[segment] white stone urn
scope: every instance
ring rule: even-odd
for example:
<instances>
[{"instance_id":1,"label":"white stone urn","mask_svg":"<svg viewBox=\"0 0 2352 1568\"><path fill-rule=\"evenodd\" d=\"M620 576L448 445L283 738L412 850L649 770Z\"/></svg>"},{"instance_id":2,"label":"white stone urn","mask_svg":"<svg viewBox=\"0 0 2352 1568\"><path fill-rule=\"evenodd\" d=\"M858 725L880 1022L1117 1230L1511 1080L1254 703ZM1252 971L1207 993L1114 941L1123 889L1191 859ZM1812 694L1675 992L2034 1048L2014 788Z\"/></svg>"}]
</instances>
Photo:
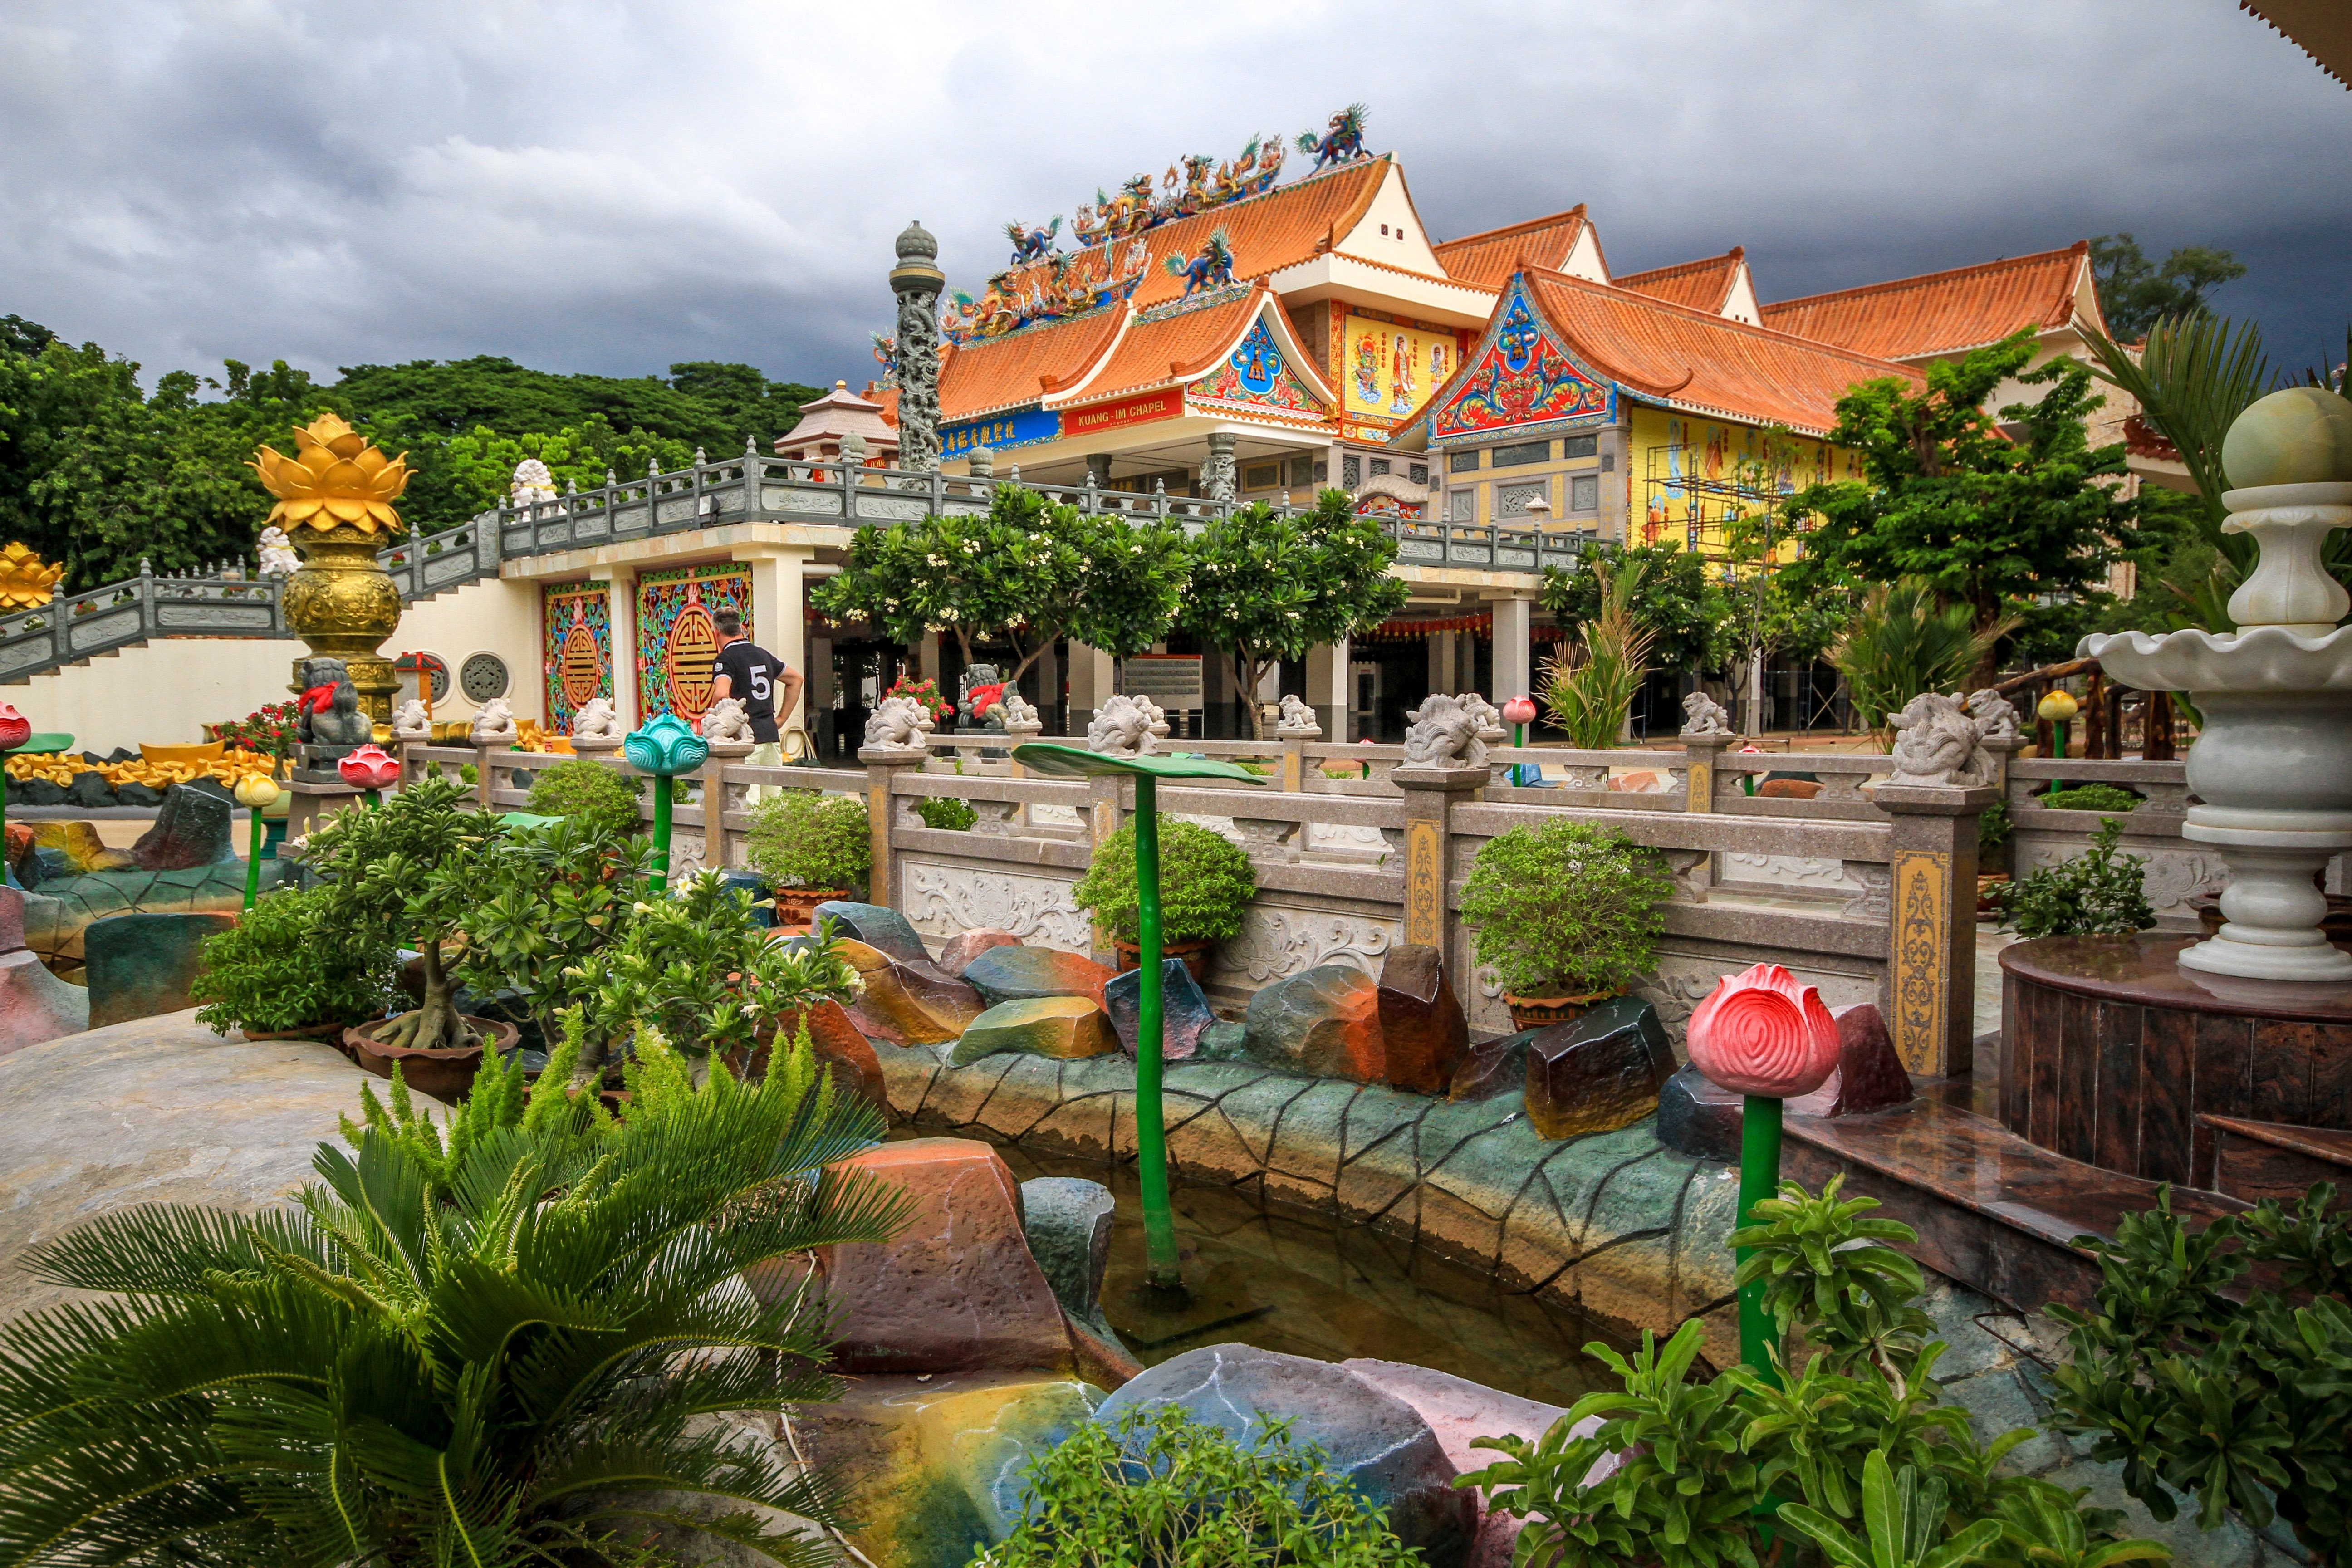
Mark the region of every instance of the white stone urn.
<instances>
[{"instance_id":1,"label":"white stone urn","mask_svg":"<svg viewBox=\"0 0 2352 1568\"><path fill-rule=\"evenodd\" d=\"M2231 427L2222 457L2231 480L2256 480L2224 492L2225 531L2252 533L2261 549L2259 563L2228 605L2240 629L2227 636L2193 629L2155 636L2136 632L2084 637L2077 653L2099 658L2108 676L2147 690L2188 690L2204 721L2187 760L2187 784L2199 803L2187 809L2183 837L2215 847L2232 875L2219 901L2225 921L2218 936L2183 950L2180 965L2211 974L2284 982L2352 983L2352 954L2330 945L2320 929L2327 906L2315 879L2335 854L2352 847L2352 626L2337 627L2352 599L2320 563L2327 532L2352 523L2352 403L2322 389L2301 387L2273 394L2250 407Z\"/></svg>"}]
</instances>

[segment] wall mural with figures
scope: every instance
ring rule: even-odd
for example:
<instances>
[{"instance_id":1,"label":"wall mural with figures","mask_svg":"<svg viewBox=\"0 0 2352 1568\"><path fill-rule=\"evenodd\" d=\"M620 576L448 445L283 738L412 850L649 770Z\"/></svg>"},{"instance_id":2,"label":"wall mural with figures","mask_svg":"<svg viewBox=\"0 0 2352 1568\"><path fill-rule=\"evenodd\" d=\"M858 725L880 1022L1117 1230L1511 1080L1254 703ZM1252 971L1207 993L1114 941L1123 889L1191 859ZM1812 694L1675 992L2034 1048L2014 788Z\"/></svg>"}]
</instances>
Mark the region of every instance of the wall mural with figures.
<instances>
[{"instance_id":1,"label":"wall mural with figures","mask_svg":"<svg viewBox=\"0 0 2352 1568\"><path fill-rule=\"evenodd\" d=\"M646 573L637 578L636 632L639 721L671 711L690 723L698 721L710 703L711 667L718 649L713 616L722 608L732 608L742 617L746 633L753 636L751 574L748 569L730 563Z\"/></svg>"},{"instance_id":2,"label":"wall mural with figures","mask_svg":"<svg viewBox=\"0 0 2352 1568\"><path fill-rule=\"evenodd\" d=\"M1207 375L1186 386L1189 400L1277 408L1319 418L1326 411L1325 402L1297 374L1263 311L1240 343Z\"/></svg>"},{"instance_id":3,"label":"wall mural with figures","mask_svg":"<svg viewBox=\"0 0 2352 1568\"><path fill-rule=\"evenodd\" d=\"M1395 422L1415 412L1460 367L1463 335L1449 328L1433 326L1350 306L1340 321L1340 361L1338 370L1345 411L1352 416Z\"/></svg>"},{"instance_id":4,"label":"wall mural with figures","mask_svg":"<svg viewBox=\"0 0 2352 1568\"><path fill-rule=\"evenodd\" d=\"M579 706L597 697L614 697L609 583L595 581L547 585L542 591L542 673L548 726L551 732L568 734Z\"/></svg>"}]
</instances>

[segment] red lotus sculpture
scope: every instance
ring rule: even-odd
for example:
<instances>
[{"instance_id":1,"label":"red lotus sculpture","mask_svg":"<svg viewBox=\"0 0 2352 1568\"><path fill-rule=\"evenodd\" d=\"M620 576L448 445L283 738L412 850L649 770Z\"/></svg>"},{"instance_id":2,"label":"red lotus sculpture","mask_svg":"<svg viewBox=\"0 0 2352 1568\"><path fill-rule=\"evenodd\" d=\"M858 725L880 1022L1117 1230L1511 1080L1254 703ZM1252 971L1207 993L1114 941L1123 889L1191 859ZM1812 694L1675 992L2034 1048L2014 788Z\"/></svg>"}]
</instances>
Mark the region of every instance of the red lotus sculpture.
<instances>
[{"instance_id":1,"label":"red lotus sculpture","mask_svg":"<svg viewBox=\"0 0 2352 1568\"><path fill-rule=\"evenodd\" d=\"M1717 1085L1740 1093L1784 1100L1803 1095L1821 1086L1840 1061L1839 1028L1814 986L1800 982L1782 966L1760 963L1738 974L1723 976L1713 993L1699 1004L1688 1022L1687 1043L1691 1063Z\"/></svg>"},{"instance_id":2,"label":"red lotus sculpture","mask_svg":"<svg viewBox=\"0 0 2352 1568\"><path fill-rule=\"evenodd\" d=\"M22 746L31 738L32 727L29 721L11 703L0 702L0 752L13 751Z\"/></svg>"},{"instance_id":3,"label":"red lotus sculpture","mask_svg":"<svg viewBox=\"0 0 2352 1568\"><path fill-rule=\"evenodd\" d=\"M339 773L346 783L364 790L379 790L388 787L398 780L401 763L373 742L362 744L338 763Z\"/></svg>"},{"instance_id":4,"label":"red lotus sculpture","mask_svg":"<svg viewBox=\"0 0 2352 1568\"><path fill-rule=\"evenodd\" d=\"M1520 695L1512 698L1505 703L1501 710L1505 722L1516 725L1533 724L1538 715L1537 706L1528 696Z\"/></svg>"}]
</instances>

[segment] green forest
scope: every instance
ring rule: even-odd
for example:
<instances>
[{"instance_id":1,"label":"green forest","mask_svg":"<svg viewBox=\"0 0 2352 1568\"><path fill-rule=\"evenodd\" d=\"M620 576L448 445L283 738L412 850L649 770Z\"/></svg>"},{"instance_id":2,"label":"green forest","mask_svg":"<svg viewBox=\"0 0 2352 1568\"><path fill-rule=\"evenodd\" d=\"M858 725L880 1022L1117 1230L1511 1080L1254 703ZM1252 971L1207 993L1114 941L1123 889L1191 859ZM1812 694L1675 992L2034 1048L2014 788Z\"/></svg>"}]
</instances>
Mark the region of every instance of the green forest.
<instances>
[{"instance_id":1,"label":"green forest","mask_svg":"<svg viewBox=\"0 0 2352 1568\"><path fill-rule=\"evenodd\" d=\"M606 471L641 476L649 459L666 469L686 466L698 447L714 457L740 451L748 437L765 445L790 429L818 388L771 380L751 364L692 362L670 364L667 375L625 378L541 372L497 356L342 368L330 383L276 360L267 370L226 360L218 377L173 369L142 388L141 365L89 342L77 347L39 324L12 314L0 319L0 542L18 540L68 569L63 588L77 591L134 575L143 557L160 573L196 570L256 554L256 536L272 501L245 460L263 442L290 452L291 430L324 409L339 413L393 455L404 451L415 474L399 509L417 534L454 527L503 499L514 465L533 455L547 462L559 487L602 484Z\"/></svg>"}]
</instances>

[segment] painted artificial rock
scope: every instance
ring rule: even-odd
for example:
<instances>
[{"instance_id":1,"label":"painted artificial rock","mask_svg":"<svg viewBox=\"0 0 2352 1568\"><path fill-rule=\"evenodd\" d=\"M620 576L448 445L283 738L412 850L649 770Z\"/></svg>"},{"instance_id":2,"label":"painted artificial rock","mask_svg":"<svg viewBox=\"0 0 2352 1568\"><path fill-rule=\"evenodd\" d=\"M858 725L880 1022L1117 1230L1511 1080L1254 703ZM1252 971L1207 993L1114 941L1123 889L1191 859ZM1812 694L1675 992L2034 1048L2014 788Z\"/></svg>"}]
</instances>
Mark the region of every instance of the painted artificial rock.
<instances>
[{"instance_id":1,"label":"painted artificial rock","mask_svg":"<svg viewBox=\"0 0 2352 1568\"><path fill-rule=\"evenodd\" d=\"M1257 991L1246 1011L1247 1049L1251 1060L1286 1072L1367 1083L1381 1081L1383 1065L1376 982L1362 971L1343 965L1321 965Z\"/></svg>"},{"instance_id":2,"label":"painted artificial rock","mask_svg":"<svg viewBox=\"0 0 2352 1568\"><path fill-rule=\"evenodd\" d=\"M1100 1005L1105 984L1114 977L1114 971L1078 954L1046 948L1018 945L998 945L970 959L961 977L992 1005L1011 1001L1052 997L1081 997Z\"/></svg>"},{"instance_id":3,"label":"painted artificial rock","mask_svg":"<svg viewBox=\"0 0 2352 1568\"><path fill-rule=\"evenodd\" d=\"M929 961L930 955L922 939L902 914L887 907L845 900L831 900L815 905L811 924L819 927L827 918L835 921L836 934L867 944L896 960Z\"/></svg>"},{"instance_id":4,"label":"painted artificial rock","mask_svg":"<svg viewBox=\"0 0 2352 1568\"><path fill-rule=\"evenodd\" d=\"M1474 1497L1453 1485L1457 1471L1430 1425L1410 1404L1340 1366L1240 1344L1220 1344L1189 1352L1145 1371L1102 1403L1094 1419L1113 1426L1129 1407L1175 1405L1192 1419L1218 1427L1247 1445L1262 1435L1267 1416L1287 1418L1294 1446L1321 1447L1333 1471L1352 1484L1368 1502L1386 1510L1390 1527L1406 1548L1419 1548L1429 1568L1458 1568L1466 1562L1478 1521Z\"/></svg>"},{"instance_id":5,"label":"painted artificial rock","mask_svg":"<svg viewBox=\"0 0 2352 1568\"><path fill-rule=\"evenodd\" d=\"M94 822L79 820L42 821L24 825L33 847L60 851L65 864L64 875L82 875L96 871L134 868L136 862L129 851L107 847L100 839ZM13 841L20 825L12 823L8 828Z\"/></svg>"},{"instance_id":6,"label":"painted artificial rock","mask_svg":"<svg viewBox=\"0 0 2352 1568\"><path fill-rule=\"evenodd\" d=\"M837 1091L847 1089L887 1110L887 1089L873 1046L840 1003L828 999L811 1007L783 1014L778 1021L778 1037L790 1042L804 1020L808 1029L814 1058L836 1084Z\"/></svg>"},{"instance_id":7,"label":"painted artificial rock","mask_svg":"<svg viewBox=\"0 0 2352 1568\"><path fill-rule=\"evenodd\" d=\"M1022 1224L1031 1251L1065 1312L1111 1345L1119 1342L1101 1311L1101 1292L1107 1272L1116 1203L1108 1188L1098 1182L1075 1177L1037 1177L1020 1184Z\"/></svg>"},{"instance_id":8,"label":"painted artificial rock","mask_svg":"<svg viewBox=\"0 0 2352 1568\"><path fill-rule=\"evenodd\" d=\"M1446 1098L1453 1102L1490 1099L1500 1094L1523 1094L1526 1085L1528 1044L1540 1030L1529 1029L1469 1045L1446 1090Z\"/></svg>"},{"instance_id":9,"label":"painted artificial rock","mask_svg":"<svg viewBox=\"0 0 2352 1568\"><path fill-rule=\"evenodd\" d=\"M944 974L926 960L898 960L863 941L845 939L839 943L842 955L860 973L862 993L847 1012L857 1027L869 1037L898 1045L944 1043L957 1038L986 1008L981 994L963 981Z\"/></svg>"},{"instance_id":10,"label":"painted artificial rock","mask_svg":"<svg viewBox=\"0 0 2352 1568\"><path fill-rule=\"evenodd\" d=\"M202 967L202 951L205 941L236 925L237 915L226 913L131 913L94 921L83 934L89 1026L98 1027L181 1011L193 1005L189 992Z\"/></svg>"},{"instance_id":11,"label":"painted artificial rock","mask_svg":"<svg viewBox=\"0 0 2352 1568\"><path fill-rule=\"evenodd\" d=\"M1118 1049L1108 1016L1093 1002L1082 996L1057 995L1001 1002L982 1013L967 1026L950 1056L951 1066L961 1067L998 1052L1015 1051L1059 1060L1073 1060L1108 1054Z\"/></svg>"},{"instance_id":12,"label":"painted artificial rock","mask_svg":"<svg viewBox=\"0 0 2352 1568\"><path fill-rule=\"evenodd\" d=\"M1868 1113L1908 1103L1914 1097L1911 1079L1897 1053L1877 1006L1865 1003L1835 1010L1832 1016L1838 1030L1838 1063L1817 1089L1787 1103L1790 1112L1831 1117Z\"/></svg>"},{"instance_id":13,"label":"painted artificial rock","mask_svg":"<svg viewBox=\"0 0 2352 1568\"><path fill-rule=\"evenodd\" d=\"M47 882L26 897L23 911L26 943L59 978L77 979L82 971L85 932L92 921L128 912L235 912L242 910L246 870L241 861L231 860L180 870L105 870ZM288 864L274 858L263 861L259 888L265 894L278 887Z\"/></svg>"},{"instance_id":14,"label":"painted artificial rock","mask_svg":"<svg viewBox=\"0 0 2352 1568\"><path fill-rule=\"evenodd\" d=\"M1744 1095L1716 1084L1695 1067L1686 1066L1675 1073L1660 1094L1656 1130L1661 1143L1681 1153L1729 1164L1738 1160Z\"/></svg>"},{"instance_id":15,"label":"painted artificial rock","mask_svg":"<svg viewBox=\"0 0 2352 1568\"><path fill-rule=\"evenodd\" d=\"M16 889L0 889L0 1056L88 1029L90 1001L89 991L56 977L27 947L23 925L27 896Z\"/></svg>"},{"instance_id":16,"label":"painted artificial rock","mask_svg":"<svg viewBox=\"0 0 2352 1568\"><path fill-rule=\"evenodd\" d=\"M1171 1062L1193 1057L1203 1031L1217 1022L1206 997L1181 958L1163 959L1162 980L1162 1060ZM1119 1049L1131 1059L1139 1053L1141 969L1125 971L1106 983L1103 989L1103 1005L1117 1034Z\"/></svg>"},{"instance_id":17,"label":"painted artificial rock","mask_svg":"<svg viewBox=\"0 0 2352 1568\"><path fill-rule=\"evenodd\" d=\"M1446 977L1441 952L1433 946L1409 944L1391 948L1384 959L1377 988L1376 1010L1382 1047L1382 1080L1396 1088L1426 1095L1446 1095L1468 1049L1467 1021Z\"/></svg>"},{"instance_id":18,"label":"painted artificial rock","mask_svg":"<svg viewBox=\"0 0 2352 1568\"><path fill-rule=\"evenodd\" d=\"M133 846L130 854L142 869L162 871L187 869L228 862L237 858L230 844L234 800L215 788L179 783L167 790L154 824Z\"/></svg>"},{"instance_id":19,"label":"painted artificial rock","mask_svg":"<svg viewBox=\"0 0 2352 1568\"><path fill-rule=\"evenodd\" d=\"M1528 1042L1526 1103L1528 1118L1542 1137L1556 1140L1615 1131L1651 1115L1675 1066L1671 1043L1653 1007L1638 998L1622 997L1591 1009L1582 1017L1538 1031Z\"/></svg>"},{"instance_id":20,"label":"painted artificial rock","mask_svg":"<svg viewBox=\"0 0 2352 1568\"><path fill-rule=\"evenodd\" d=\"M1001 930L984 929L962 931L945 942L935 962L942 972L961 979L971 961L991 949L1022 945L1019 938Z\"/></svg>"}]
</instances>

